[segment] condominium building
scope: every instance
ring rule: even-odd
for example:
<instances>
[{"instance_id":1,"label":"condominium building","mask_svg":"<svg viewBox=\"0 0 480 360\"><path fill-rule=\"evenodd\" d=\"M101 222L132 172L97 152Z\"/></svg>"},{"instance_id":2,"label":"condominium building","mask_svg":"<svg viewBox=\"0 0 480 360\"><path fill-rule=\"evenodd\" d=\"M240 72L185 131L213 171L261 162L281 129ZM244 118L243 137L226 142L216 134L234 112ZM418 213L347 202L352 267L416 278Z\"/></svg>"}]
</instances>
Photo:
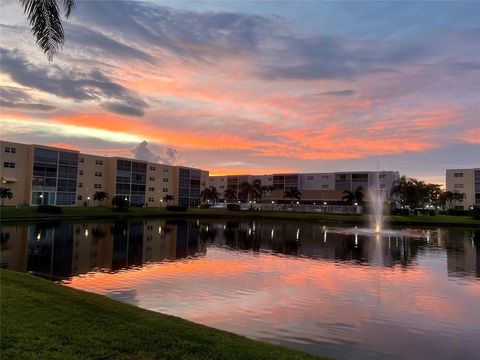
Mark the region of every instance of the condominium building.
<instances>
[{"instance_id":1,"label":"condominium building","mask_svg":"<svg viewBox=\"0 0 480 360\"><path fill-rule=\"evenodd\" d=\"M222 200L225 189L231 189L235 191L238 199L242 183L247 182L251 184L256 180L260 181L261 185L271 187L271 191L266 193L265 199L273 201L282 201L285 189L295 188L302 192L302 202L316 202L320 201L337 202L341 202L344 195L344 191L354 191L359 188L366 191L379 190L389 194L395 183L399 180L400 176L398 171L364 171L362 172L295 173L265 175L239 175L217 176L210 176L206 186L214 186L220 194Z\"/></svg>"},{"instance_id":2,"label":"condominium building","mask_svg":"<svg viewBox=\"0 0 480 360\"><path fill-rule=\"evenodd\" d=\"M446 169L446 190L449 191L463 193L465 194L463 201L458 201L453 205L456 209L461 210L467 209L474 204L480 205L480 168L473 168L469 169Z\"/></svg>"},{"instance_id":3,"label":"condominium building","mask_svg":"<svg viewBox=\"0 0 480 360\"><path fill-rule=\"evenodd\" d=\"M175 166L119 157L109 157L85 154L73 150L43 146L0 141L1 182L3 187L9 188L14 196L10 199L5 199L5 205L47 204L65 206L94 206L93 194L98 191L106 191L111 197L118 195L126 198L133 206L166 206L165 195L171 195L174 199L168 203L186 206L194 206L198 201L202 185L209 173L200 169Z\"/></svg>"}]
</instances>

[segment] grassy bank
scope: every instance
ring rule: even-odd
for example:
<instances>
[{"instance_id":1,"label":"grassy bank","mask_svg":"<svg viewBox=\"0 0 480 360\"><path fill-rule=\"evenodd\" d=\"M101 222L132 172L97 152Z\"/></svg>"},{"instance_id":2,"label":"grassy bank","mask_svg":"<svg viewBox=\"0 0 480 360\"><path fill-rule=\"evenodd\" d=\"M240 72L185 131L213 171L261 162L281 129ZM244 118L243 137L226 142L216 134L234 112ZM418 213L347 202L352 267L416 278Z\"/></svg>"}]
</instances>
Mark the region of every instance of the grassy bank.
<instances>
[{"instance_id":1,"label":"grassy bank","mask_svg":"<svg viewBox=\"0 0 480 360\"><path fill-rule=\"evenodd\" d=\"M26 207L18 209L6 207L0 209L0 217L2 221L27 221L61 219L102 219L164 217L183 217L240 219L244 218L257 219L286 220L309 221L331 223L368 224L370 218L366 215L345 215L314 213L281 212L265 211L232 211L220 209L190 209L186 212L179 212L167 211L163 208L148 207L144 208L131 208L126 212L118 212L109 207L83 207L63 208L62 214L52 215L38 212L36 207ZM438 216L386 216L386 223L390 225L447 226L462 227L480 227L480 221L467 216L436 215Z\"/></svg>"},{"instance_id":2,"label":"grassy bank","mask_svg":"<svg viewBox=\"0 0 480 360\"><path fill-rule=\"evenodd\" d=\"M131 359L139 360L154 359L312 359L316 357L297 351L248 339L244 337L200 325L175 317L159 314L115 301L103 296L88 293L55 284L28 274L15 273L7 270L0 270L1 284L1 349L2 359Z\"/></svg>"}]
</instances>

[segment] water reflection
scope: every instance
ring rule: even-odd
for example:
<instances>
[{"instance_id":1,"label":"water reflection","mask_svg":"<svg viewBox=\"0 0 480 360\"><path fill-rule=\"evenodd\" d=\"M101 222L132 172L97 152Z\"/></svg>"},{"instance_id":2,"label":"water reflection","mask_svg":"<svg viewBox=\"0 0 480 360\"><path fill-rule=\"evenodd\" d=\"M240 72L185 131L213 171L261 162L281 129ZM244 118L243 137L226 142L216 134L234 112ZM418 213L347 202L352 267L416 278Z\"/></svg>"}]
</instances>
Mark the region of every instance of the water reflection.
<instances>
[{"instance_id":1,"label":"water reflection","mask_svg":"<svg viewBox=\"0 0 480 360\"><path fill-rule=\"evenodd\" d=\"M408 229L409 236L384 236L380 238L363 233L355 228L346 231L321 225L284 222L253 221L249 222L231 221L227 222L198 220L153 220L141 222L120 221L109 223L42 223L1 228L1 267L24 272L28 271L52 279L64 279L94 271L114 272L149 263L206 255L208 246L224 247L229 249L258 252L268 252L314 259L325 259L363 264L382 265L388 267L400 266L406 268L414 266L419 253L427 251L433 252L438 251L446 253L448 275L453 276L480 276L480 231L447 229L424 230L420 229Z\"/></svg>"},{"instance_id":2,"label":"water reflection","mask_svg":"<svg viewBox=\"0 0 480 360\"><path fill-rule=\"evenodd\" d=\"M362 228L338 228L311 223L257 221L172 220L157 219L152 221L93 223L45 223L1 228L1 266L20 271L27 271L56 280L73 287L106 295L118 300L255 338L339 359L359 358L442 359L480 359L480 231L447 229L404 229L371 236Z\"/></svg>"}]
</instances>

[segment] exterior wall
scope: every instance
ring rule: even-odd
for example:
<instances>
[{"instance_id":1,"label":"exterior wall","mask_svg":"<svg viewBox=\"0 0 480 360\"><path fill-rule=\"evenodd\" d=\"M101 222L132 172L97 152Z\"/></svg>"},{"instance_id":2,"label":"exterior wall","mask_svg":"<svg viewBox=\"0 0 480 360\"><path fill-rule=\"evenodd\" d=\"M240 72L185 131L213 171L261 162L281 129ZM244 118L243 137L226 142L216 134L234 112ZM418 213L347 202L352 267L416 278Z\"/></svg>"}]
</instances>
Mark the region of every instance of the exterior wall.
<instances>
[{"instance_id":1,"label":"exterior wall","mask_svg":"<svg viewBox=\"0 0 480 360\"><path fill-rule=\"evenodd\" d=\"M202 188L202 176L204 180L206 177L205 172L199 169L177 166L175 168L175 176L174 176L176 186L175 190L174 198L178 205L183 206L196 206L199 202L200 193Z\"/></svg>"},{"instance_id":2,"label":"exterior wall","mask_svg":"<svg viewBox=\"0 0 480 360\"><path fill-rule=\"evenodd\" d=\"M77 184L77 199L76 206L85 206L83 205L91 206L97 204L93 199L94 193L98 191L106 191L109 195L110 198L112 194L111 187L109 188L107 179L109 174L108 168L107 157L84 154L80 154L79 157ZM104 202L107 204L108 200Z\"/></svg>"},{"instance_id":3,"label":"exterior wall","mask_svg":"<svg viewBox=\"0 0 480 360\"><path fill-rule=\"evenodd\" d=\"M170 204L178 204L179 192L180 169L189 174L185 184L188 195L183 199L192 207L198 200L200 191L207 186L208 178L208 172L203 170L148 162L140 160L116 157L108 157L85 154L70 150L37 145L29 145L4 141L0 141L0 152L1 166L0 171L2 186L11 189L13 197L4 201L6 206L48 204L66 206L96 206L93 196L96 191L106 191L109 196L109 200L105 201L105 205L109 205L111 198L117 195L122 195L126 197L137 206L152 206L157 207L167 205L163 198L167 195L173 195L174 199ZM119 164L129 167L127 169L119 169Z\"/></svg>"},{"instance_id":4,"label":"exterior wall","mask_svg":"<svg viewBox=\"0 0 480 360\"><path fill-rule=\"evenodd\" d=\"M12 199L4 199L4 205L8 206L17 205L25 205L30 203L30 189L32 169L31 150L31 146L29 145L0 141L0 166L1 187L9 188L13 195Z\"/></svg>"},{"instance_id":5,"label":"exterior wall","mask_svg":"<svg viewBox=\"0 0 480 360\"><path fill-rule=\"evenodd\" d=\"M448 191L464 193L465 197L463 201L454 204L455 208L460 209L466 209L475 204L480 204L480 168L475 168L471 169L446 169L446 190Z\"/></svg>"},{"instance_id":6,"label":"exterior wall","mask_svg":"<svg viewBox=\"0 0 480 360\"><path fill-rule=\"evenodd\" d=\"M237 191L237 199L241 183L246 182L253 183L254 180L259 179L262 186L272 186L274 190L271 194L264 195L263 201L283 201L283 193L285 189L292 187L298 188L302 193L302 201L312 202L319 201L332 201L341 202L344 190L355 191L359 186L368 191L379 189L389 193L396 182L400 177L399 173L395 171L390 171L372 172L366 171L362 172L298 173L288 174L259 175L211 176L207 182L208 186L215 186L218 192L222 195L227 188L231 188ZM219 199L223 201L223 196Z\"/></svg>"}]
</instances>

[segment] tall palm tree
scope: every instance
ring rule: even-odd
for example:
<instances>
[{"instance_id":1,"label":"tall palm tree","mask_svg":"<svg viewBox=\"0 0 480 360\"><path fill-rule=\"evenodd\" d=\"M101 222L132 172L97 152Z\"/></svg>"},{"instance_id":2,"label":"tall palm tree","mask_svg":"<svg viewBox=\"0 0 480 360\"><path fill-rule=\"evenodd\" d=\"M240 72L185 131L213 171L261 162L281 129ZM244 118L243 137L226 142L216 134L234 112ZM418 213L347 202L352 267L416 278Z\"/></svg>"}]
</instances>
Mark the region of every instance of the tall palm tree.
<instances>
[{"instance_id":1,"label":"tall palm tree","mask_svg":"<svg viewBox=\"0 0 480 360\"><path fill-rule=\"evenodd\" d=\"M12 193L10 188L1 187L0 190L0 196L2 200L1 206L3 207L5 199L6 198L10 199L13 197L13 193Z\"/></svg>"},{"instance_id":2,"label":"tall palm tree","mask_svg":"<svg viewBox=\"0 0 480 360\"><path fill-rule=\"evenodd\" d=\"M62 23L60 7L63 9L65 18L70 16L75 7L75 0L18 0L24 9L30 24L32 32L36 42L51 61L64 42L64 32Z\"/></svg>"},{"instance_id":3,"label":"tall palm tree","mask_svg":"<svg viewBox=\"0 0 480 360\"><path fill-rule=\"evenodd\" d=\"M291 200L291 204L293 205L294 199L300 200L302 195L300 191L296 188L294 187L290 187L292 188L289 188L284 191L284 194L283 199L288 198Z\"/></svg>"},{"instance_id":4,"label":"tall palm tree","mask_svg":"<svg viewBox=\"0 0 480 360\"><path fill-rule=\"evenodd\" d=\"M224 195L224 199L228 202L232 202L236 200L237 198L237 196L236 191L231 188L227 188L224 192L223 197Z\"/></svg>"},{"instance_id":5,"label":"tall palm tree","mask_svg":"<svg viewBox=\"0 0 480 360\"><path fill-rule=\"evenodd\" d=\"M109 198L109 196L107 192L103 191L96 191L93 196L93 200L98 202L99 207L100 206L100 202L101 204L104 200Z\"/></svg>"},{"instance_id":6,"label":"tall palm tree","mask_svg":"<svg viewBox=\"0 0 480 360\"><path fill-rule=\"evenodd\" d=\"M261 203L263 196L264 196L271 193L273 190L273 186L269 185L263 185L262 187L261 185L260 192L259 200Z\"/></svg>"},{"instance_id":7,"label":"tall palm tree","mask_svg":"<svg viewBox=\"0 0 480 360\"><path fill-rule=\"evenodd\" d=\"M210 186L201 191L200 195L200 199L202 203L208 202L211 201L215 204L218 200L220 196L215 186Z\"/></svg>"}]
</instances>

